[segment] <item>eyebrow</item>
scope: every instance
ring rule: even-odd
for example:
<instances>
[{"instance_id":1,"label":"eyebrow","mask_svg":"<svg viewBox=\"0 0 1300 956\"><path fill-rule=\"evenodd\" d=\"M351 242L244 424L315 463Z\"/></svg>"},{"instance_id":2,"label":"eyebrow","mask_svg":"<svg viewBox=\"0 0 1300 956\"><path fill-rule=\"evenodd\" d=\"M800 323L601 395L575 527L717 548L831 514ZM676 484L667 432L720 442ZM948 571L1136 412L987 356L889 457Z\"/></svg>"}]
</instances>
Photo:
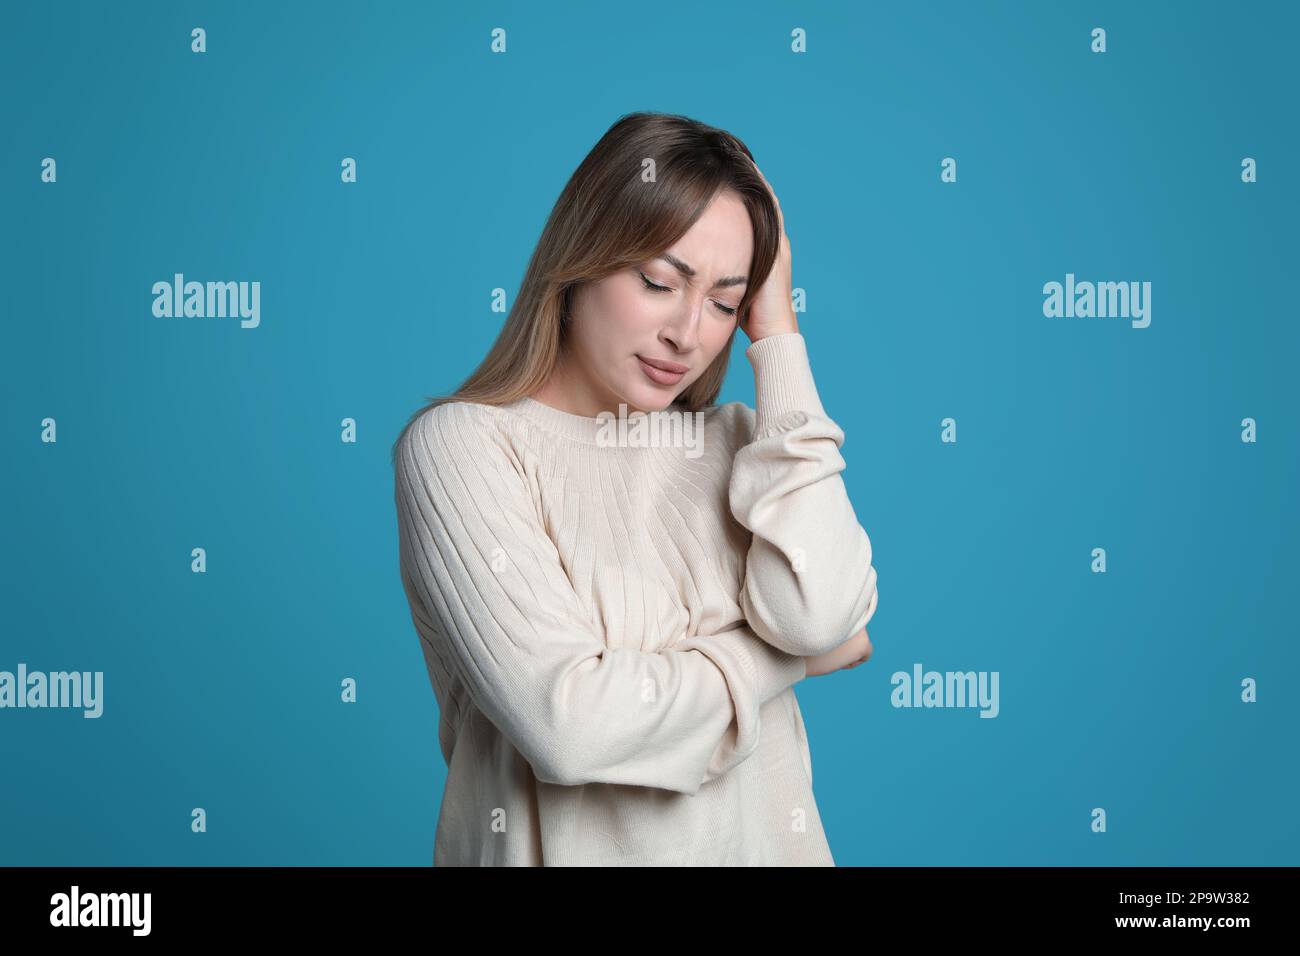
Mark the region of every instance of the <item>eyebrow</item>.
<instances>
[{"instance_id":1,"label":"eyebrow","mask_svg":"<svg viewBox=\"0 0 1300 956\"><path fill-rule=\"evenodd\" d=\"M656 258L666 261L685 277L692 278L696 276L696 270L670 253L664 253ZM724 276L715 283L713 288L719 288L748 284L748 276Z\"/></svg>"}]
</instances>

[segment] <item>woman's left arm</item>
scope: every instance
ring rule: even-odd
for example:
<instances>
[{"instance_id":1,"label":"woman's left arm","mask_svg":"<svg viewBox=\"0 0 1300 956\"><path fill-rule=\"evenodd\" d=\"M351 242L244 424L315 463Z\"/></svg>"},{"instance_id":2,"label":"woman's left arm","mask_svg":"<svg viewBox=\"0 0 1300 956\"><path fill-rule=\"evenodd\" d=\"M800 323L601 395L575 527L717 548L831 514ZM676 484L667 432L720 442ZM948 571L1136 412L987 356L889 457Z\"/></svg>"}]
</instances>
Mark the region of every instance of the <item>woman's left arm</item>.
<instances>
[{"instance_id":1,"label":"woman's left arm","mask_svg":"<svg viewBox=\"0 0 1300 956\"><path fill-rule=\"evenodd\" d=\"M841 646L863 628L875 613L877 594L870 539L858 521L841 476L846 464L840 453L845 434L826 414L812 376L806 342L799 330L791 299L792 277L791 252L780 205L768 181L755 167L774 202L780 234L778 253L772 269L739 324L752 341L745 353L754 369L756 400L751 440L736 453L729 490L731 514L752 534L739 601L752 630L775 648L804 656L821 655Z\"/></svg>"},{"instance_id":2,"label":"woman's left arm","mask_svg":"<svg viewBox=\"0 0 1300 956\"><path fill-rule=\"evenodd\" d=\"M847 467L840 452L845 433L825 414L813 382L803 335L796 332L770 336L753 343L745 353L754 367L757 396L752 440L736 453L729 485L729 505L734 518L752 534L739 601L751 629L775 648L805 656L823 654L842 644L868 624L878 604L871 541L859 522L840 473Z\"/></svg>"}]
</instances>

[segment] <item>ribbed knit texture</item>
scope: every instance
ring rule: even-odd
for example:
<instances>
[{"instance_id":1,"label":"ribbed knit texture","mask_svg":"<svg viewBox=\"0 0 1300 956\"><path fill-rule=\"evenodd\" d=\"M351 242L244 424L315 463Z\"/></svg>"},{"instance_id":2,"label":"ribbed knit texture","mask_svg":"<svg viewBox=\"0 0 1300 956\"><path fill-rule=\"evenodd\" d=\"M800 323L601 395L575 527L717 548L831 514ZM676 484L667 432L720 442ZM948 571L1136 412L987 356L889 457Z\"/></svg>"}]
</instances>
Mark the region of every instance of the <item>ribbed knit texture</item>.
<instances>
[{"instance_id":1,"label":"ribbed knit texture","mask_svg":"<svg viewBox=\"0 0 1300 956\"><path fill-rule=\"evenodd\" d=\"M805 656L829 651L859 631L875 613L877 596L871 546L842 484L844 433L821 406L801 333L766 336L746 349L755 374L756 407L734 402L703 410L702 446L643 447L605 442L603 420L573 415L529 398L500 407L449 402L421 414L399 441L395 480L402 578L440 712L438 737L448 773L435 835L434 865L834 865L812 790L811 758L794 684L806 677Z\"/></svg>"}]
</instances>

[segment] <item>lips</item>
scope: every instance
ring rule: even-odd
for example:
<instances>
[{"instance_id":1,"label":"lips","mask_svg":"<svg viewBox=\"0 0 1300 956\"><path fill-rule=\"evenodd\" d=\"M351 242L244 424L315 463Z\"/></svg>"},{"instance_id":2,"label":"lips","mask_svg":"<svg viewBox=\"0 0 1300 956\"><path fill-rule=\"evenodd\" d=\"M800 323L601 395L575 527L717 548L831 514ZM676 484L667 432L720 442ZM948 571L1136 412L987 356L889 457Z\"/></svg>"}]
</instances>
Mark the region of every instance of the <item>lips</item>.
<instances>
[{"instance_id":1,"label":"lips","mask_svg":"<svg viewBox=\"0 0 1300 956\"><path fill-rule=\"evenodd\" d=\"M679 363L658 359L649 359L638 354L637 357L645 374L654 382L661 385L674 385L681 381L689 368Z\"/></svg>"},{"instance_id":2,"label":"lips","mask_svg":"<svg viewBox=\"0 0 1300 956\"><path fill-rule=\"evenodd\" d=\"M647 358L643 356L637 355L641 360L654 367L670 373L683 374L689 370L688 366L665 360Z\"/></svg>"}]
</instances>

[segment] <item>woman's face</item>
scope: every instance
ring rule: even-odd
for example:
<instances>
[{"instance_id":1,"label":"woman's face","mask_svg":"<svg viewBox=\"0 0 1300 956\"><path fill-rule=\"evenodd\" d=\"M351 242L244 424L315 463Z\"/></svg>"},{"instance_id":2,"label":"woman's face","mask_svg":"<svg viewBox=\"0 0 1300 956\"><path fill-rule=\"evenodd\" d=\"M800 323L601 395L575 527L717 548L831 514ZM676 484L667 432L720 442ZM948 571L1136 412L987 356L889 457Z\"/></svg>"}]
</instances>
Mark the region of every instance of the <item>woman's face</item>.
<instances>
[{"instance_id":1,"label":"woman's face","mask_svg":"<svg viewBox=\"0 0 1300 956\"><path fill-rule=\"evenodd\" d=\"M725 190L719 193L690 230L661 256L573 289L569 339L554 376L536 398L574 414L595 417L603 410L617 414L619 403L626 403L630 412L664 410L709 367L729 340L738 319L734 313L745 291L753 244L752 227L747 210L735 192Z\"/></svg>"}]
</instances>

